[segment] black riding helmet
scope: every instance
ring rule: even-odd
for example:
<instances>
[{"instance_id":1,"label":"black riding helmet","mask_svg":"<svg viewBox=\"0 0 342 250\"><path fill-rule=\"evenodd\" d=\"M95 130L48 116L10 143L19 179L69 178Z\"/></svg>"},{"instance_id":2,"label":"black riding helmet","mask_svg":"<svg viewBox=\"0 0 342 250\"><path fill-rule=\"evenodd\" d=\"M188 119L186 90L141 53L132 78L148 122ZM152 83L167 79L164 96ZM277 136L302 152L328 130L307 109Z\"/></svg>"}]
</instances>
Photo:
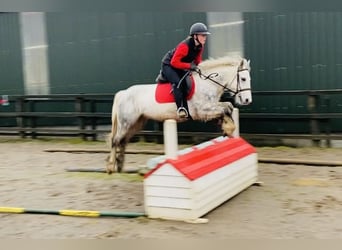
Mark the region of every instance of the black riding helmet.
<instances>
[{"instance_id":1,"label":"black riding helmet","mask_svg":"<svg viewBox=\"0 0 342 250\"><path fill-rule=\"evenodd\" d=\"M211 33L209 32L208 31L207 26L205 24L201 23L194 23L190 28L190 36L197 34L203 34L208 35Z\"/></svg>"}]
</instances>

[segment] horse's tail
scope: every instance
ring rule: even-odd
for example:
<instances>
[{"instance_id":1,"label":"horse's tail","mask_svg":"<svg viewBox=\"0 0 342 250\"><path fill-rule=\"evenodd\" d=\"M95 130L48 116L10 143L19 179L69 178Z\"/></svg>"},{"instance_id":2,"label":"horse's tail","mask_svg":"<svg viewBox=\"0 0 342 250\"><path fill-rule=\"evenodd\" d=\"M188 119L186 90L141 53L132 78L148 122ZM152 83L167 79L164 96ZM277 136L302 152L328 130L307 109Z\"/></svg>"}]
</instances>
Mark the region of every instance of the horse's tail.
<instances>
[{"instance_id":1,"label":"horse's tail","mask_svg":"<svg viewBox=\"0 0 342 250\"><path fill-rule=\"evenodd\" d=\"M115 94L112 107L112 115L111 117L112 121L112 125L111 132L108 136L108 144L109 142L111 149L113 146L113 140L117 132L117 128L118 120L117 122L118 110L118 104L120 96L121 91L120 91Z\"/></svg>"}]
</instances>

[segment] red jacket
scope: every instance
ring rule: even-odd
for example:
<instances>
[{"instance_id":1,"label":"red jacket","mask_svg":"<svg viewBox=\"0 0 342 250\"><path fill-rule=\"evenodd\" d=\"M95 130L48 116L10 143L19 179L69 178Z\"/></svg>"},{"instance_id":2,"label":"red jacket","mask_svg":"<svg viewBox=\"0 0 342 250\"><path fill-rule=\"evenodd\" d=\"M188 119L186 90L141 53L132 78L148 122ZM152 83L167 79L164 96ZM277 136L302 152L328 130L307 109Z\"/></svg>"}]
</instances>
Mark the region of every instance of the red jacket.
<instances>
[{"instance_id":1,"label":"red jacket","mask_svg":"<svg viewBox=\"0 0 342 250\"><path fill-rule=\"evenodd\" d=\"M189 70L192 62L196 64L197 65L202 61L202 57L203 49L202 45L196 46L193 38L189 37L177 45L177 47L167 53L162 60L163 64L168 64L175 68L180 69Z\"/></svg>"}]
</instances>

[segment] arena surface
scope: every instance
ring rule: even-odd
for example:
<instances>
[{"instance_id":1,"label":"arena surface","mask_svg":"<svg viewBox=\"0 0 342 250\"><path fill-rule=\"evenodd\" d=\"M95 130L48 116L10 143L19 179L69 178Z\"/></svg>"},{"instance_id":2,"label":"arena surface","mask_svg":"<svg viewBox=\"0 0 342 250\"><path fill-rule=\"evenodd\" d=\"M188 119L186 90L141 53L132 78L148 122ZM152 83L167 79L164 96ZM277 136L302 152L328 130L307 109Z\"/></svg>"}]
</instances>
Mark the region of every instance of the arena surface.
<instances>
[{"instance_id":1,"label":"arena surface","mask_svg":"<svg viewBox=\"0 0 342 250\"><path fill-rule=\"evenodd\" d=\"M182 222L149 219L145 217L129 218L116 218L108 217L93 218L38 214L22 214L0 213L0 238L5 239L31 238L40 239L112 239L116 238L135 239L287 239L303 238L332 239L342 239L342 167L269 164L259 163L259 180L263 185L250 187L205 216L210 221L205 224L193 224ZM86 153L46 152L47 149L68 149L107 150L105 142L91 142L85 143L73 140L24 140L0 138L0 207L16 207L57 210L64 209L107 211L144 212L142 177L137 174L116 174L67 172L65 168L104 168L106 153ZM341 148L319 148L257 147L258 157L338 161L342 161ZM155 155L148 154L126 154L126 168L144 167L147 160ZM147 143L131 143L128 150L163 150L163 145Z\"/></svg>"}]
</instances>

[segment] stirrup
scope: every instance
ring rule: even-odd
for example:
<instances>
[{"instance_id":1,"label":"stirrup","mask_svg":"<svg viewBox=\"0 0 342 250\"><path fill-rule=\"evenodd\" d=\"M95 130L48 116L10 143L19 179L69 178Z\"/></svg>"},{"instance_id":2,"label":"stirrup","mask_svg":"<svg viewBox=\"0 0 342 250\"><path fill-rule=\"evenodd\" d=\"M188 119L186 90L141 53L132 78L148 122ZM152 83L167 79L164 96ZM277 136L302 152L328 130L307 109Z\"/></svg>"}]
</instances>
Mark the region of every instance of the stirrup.
<instances>
[{"instance_id":1,"label":"stirrup","mask_svg":"<svg viewBox=\"0 0 342 250\"><path fill-rule=\"evenodd\" d=\"M189 116L188 112L184 107L180 107L179 109L178 107L177 113L178 117L183 118L187 118Z\"/></svg>"}]
</instances>

